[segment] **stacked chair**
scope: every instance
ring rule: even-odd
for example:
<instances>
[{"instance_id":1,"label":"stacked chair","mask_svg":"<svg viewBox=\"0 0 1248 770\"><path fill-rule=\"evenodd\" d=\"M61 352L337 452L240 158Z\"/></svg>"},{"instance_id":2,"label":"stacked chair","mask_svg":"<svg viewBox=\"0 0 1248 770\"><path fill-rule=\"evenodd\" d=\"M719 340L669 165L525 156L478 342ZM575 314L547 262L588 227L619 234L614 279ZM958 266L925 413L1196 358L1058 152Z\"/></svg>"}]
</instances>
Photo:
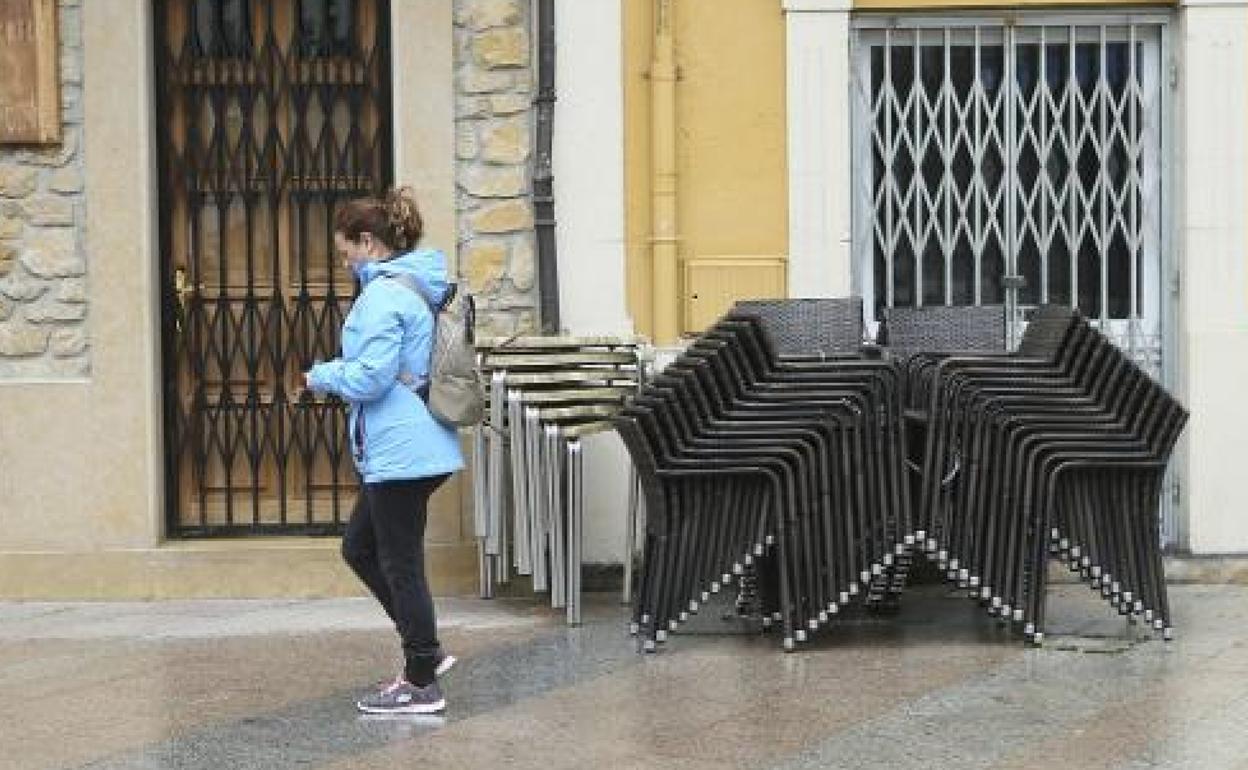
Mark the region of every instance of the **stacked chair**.
<instances>
[{"instance_id":1,"label":"stacked chair","mask_svg":"<svg viewBox=\"0 0 1248 770\"><path fill-rule=\"evenodd\" d=\"M644 567L632 618L643 648L651 651L708 599L760 561L764 618L780 626L785 650L805 640L852 601L864 601L871 585L914 541L905 473L905 449L901 423L901 380L895 364L862 357L853 350L821 350L817 359L781 357L760 316L768 309L746 305L735 308L643 388L614 421L640 475L647 510ZM850 311L861 319L861 305L854 299Z\"/></svg>"},{"instance_id":2,"label":"stacked chair","mask_svg":"<svg viewBox=\"0 0 1248 770\"><path fill-rule=\"evenodd\" d=\"M918 501L921 491L923 455L929 425L930 369L943 358L956 354L979 355L987 354L1004 355L1007 343L1006 310L1003 305L955 306L933 306L884 308L882 324L876 340L891 360L896 361L905 373L905 420L907 443L912 456L908 459L912 500ZM896 598L906 585L911 565L909 553L886 573L887 591L885 605L891 612L896 610ZM938 469L943 485L947 486L955 481L959 466L955 455L949 467ZM956 580L956 574L949 574L948 579Z\"/></svg>"},{"instance_id":3,"label":"stacked chair","mask_svg":"<svg viewBox=\"0 0 1248 770\"><path fill-rule=\"evenodd\" d=\"M479 364L489 384L487 419L477 430L473 447L475 523L479 546L481 596L489 598L515 574L530 576L534 591L549 592L553 608L566 608L568 623L581 622L582 541L584 506L582 438L612 428L610 420L635 392L643 376L637 340L602 337L533 337L482 339L477 344ZM636 531L637 503L635 497L629 504L629 533Z\"/></svg>"},{"instance_id":4,"label":"stacked chair","mask_svg":"<svg viewBox=\"0 0 1248 770\"><path fill-rule=\"evenodd\" d=\"M906 373L906 389L907 405L912 418L925 420L929 394L925 389L930 380L926 375L929 369L941 359L953 354L1005 354L1007 340L1005 308L1001 305L935 306L885 308L883 326L877 342L887 348L889 356L903 366Z\"/></svg>"},{"instance_id":5,"label":"stacked chair","mask_svg":"<svg viewBox=\"0 0 1248 770\"><path fill-rule=\"evenodd\" d=\"M889 310L887 350L861 350L853 327L838 341L787 343L789 330L812 330L809 324L784 327L784 302L739 303L612 418L636 466L647 510L643 564L632 619L642 649L653 650L716 593L755 570L763 620L779 626L785 650L793 649L852 603L870 603L902 589L911 546L925 550L942 572L1002 621L1017 622L1030 642L1042 642L1048 557L1056 553L1124 615L1142 619L1170 639L1171 623L1159 550L1158 497L1166 464L1188 413L1075 310L1049 306L1036 309L1016 353L1006 353L1003 308ZM844 313L862 313L856 300L838 300ZM908 434L922 443L908 456Z\"/></svg>"},{"instance_id":6,"label":"stacked chair","mask_svg":"<svg viewBox=\"0 0 1248 770\"><path fill-rule=\"evenodd\" d=\"M1046 305L1035 312L1016 354L1003 356L949 356L930 367L922 378L930 395L928 431L919 508L925 548L960 586L970 588L995 616L1022 624L1028 640L1043 641L1045 590L1050 539L1058 553L1122 614L1142 618L1169 639L1172 631L1160 554L1158 495L1167 463L1188 414L1168 393L1074 310ZM957 484L944 483L941 470L956 462L962 468Z\"/></svg>"}]
</instances>

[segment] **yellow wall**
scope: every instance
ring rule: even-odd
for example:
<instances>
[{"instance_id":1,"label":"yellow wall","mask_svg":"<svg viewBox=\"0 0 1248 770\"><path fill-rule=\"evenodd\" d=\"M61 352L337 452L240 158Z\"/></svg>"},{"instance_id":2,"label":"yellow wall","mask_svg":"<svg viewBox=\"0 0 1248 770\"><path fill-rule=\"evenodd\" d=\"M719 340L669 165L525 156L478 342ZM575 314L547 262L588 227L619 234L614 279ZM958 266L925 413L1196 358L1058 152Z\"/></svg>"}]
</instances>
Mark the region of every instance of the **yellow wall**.
<instances>
[{"instance_id":1,"label":"yellow wall","mask_svg":"<svg viewBox=\"0 0 1248 770\"><path fill-rule=\"evenodd\" d=\"M785 26L780 2L734 2L728 14L723 0L675 0L676 54L680 77L677 88L678 144L678 226L681 261L702 258L719 261L738 256L755 264L760 257L783 257L787 252L787 175L785 130ZM649 265L650 209L650 117L647 73L652 52L653 4L650 0L629 0L624 3L626 222L629 309L640 333L651 334L652 303Z\"/></svg>"}]
</instances>

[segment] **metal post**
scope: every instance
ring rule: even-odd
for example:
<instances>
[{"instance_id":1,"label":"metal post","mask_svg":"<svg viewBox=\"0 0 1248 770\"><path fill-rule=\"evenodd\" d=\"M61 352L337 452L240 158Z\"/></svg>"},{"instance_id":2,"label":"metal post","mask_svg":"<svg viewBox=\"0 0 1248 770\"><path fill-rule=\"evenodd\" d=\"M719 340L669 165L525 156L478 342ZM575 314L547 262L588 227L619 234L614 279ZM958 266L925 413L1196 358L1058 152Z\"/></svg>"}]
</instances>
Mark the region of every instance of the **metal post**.
<instances>
[{"instance_id":1,"label":"metal post","mask_svg":"<svg viewBox=\"0 0 1248 770\"><path fill-rule=\"evenodd\" d=\"M533 191L538 268L538 284L541 327L549 333L559 333L561 328L556 243L552 161L554 106L556 100L555 81L556 52L554 0L537 0L538 54L538 91L535 99L536 113L536 140Z\"/></svg>"},{"instance_id":2,"label":"metal post","mask_svg":"<svg viewBox=\"0 0 1248 770\"><path fill-rule=\"evenodd\" d=\"M676 83L674 0L657 0L655 9L654 52L650 70L651 104L651 134L652 236L654 336L658 344L670 344L676 340L680 332L678 284L679 239L677 228L678 213Z\"/></svg>"}]
</instances>

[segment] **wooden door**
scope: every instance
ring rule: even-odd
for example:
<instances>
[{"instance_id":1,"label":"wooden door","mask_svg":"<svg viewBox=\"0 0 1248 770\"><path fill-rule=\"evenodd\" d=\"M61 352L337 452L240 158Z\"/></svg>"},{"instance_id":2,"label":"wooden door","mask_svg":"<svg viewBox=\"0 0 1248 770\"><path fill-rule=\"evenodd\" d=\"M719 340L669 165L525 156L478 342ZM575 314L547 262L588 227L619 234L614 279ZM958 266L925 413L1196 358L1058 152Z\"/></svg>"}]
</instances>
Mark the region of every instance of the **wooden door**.
<instances>
[{"instance_id":1,"label":"wooden door","mask_svg":"<svg viewBox=\"0 0 1248 770\"><path fill-rule=\"evenodd\" d=\"M358 483L346 442L345 405L333 399L314 399L301 391L301 374L312 362L337 356L339 328L355 293L353 278L332 253L332 223L335 208L353 197L379 193L391 182L390 57L388 47L388 4L383 0L158 0L156 29L167 465L170 534L335 533L349 515Z\"/></svg>"}]
</instances>

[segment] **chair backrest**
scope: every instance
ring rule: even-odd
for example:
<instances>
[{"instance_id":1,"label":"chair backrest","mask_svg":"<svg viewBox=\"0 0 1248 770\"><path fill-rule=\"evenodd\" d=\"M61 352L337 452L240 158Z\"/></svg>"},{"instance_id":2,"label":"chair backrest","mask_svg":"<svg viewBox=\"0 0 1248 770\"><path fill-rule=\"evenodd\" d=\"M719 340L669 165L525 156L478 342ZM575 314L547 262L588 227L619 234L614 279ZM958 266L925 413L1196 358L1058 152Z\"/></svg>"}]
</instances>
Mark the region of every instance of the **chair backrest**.
<instances>
[{"instance_id":1,"label":"chair backrest","mask_svg":"<svg viewBox=\"0 0 1248 770\"><path fill-rule=\"evenodd\" d=\"M863 342L862 297L812 298L738 301L728 313L729 317L736 314L754 316L760 319L776 353L780 356L856 352Z\"/></svg>"},{"instance_id":2,"label":"chair backrest","mask_svg":"<svg viewBox=\"0 0 1248 770\"><path fill-rule=\"evenodd\" d=\"M1003 353L1006 349L1005 307L1001 305L894 307L884 309L884 322L887 338L879 341L896 357L905 358L919 351L938 353L967 352L977 351Z\"/></svg>"},{"instance_id":3,"label":"chair backrest","mask_svg":"<svg viewBox=\"0 0 1248 770\"><path fill-rule=\"evenodd\" d=\"M1068 334L1074 328L1078 311L1067 306L1050 304L1041 306L1035 309L1019 345L1018 354L1025 357L1052 358L1061 347Z\"/></svg>"}]
</instances>

